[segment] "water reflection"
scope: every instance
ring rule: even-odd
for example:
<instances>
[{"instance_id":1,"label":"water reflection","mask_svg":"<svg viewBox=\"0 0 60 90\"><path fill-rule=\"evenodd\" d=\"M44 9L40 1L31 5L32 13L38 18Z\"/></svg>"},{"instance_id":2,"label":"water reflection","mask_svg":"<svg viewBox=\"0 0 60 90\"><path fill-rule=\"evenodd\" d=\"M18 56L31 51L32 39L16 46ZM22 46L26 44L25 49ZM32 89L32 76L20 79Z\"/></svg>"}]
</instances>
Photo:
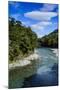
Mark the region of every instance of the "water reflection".
<instances>
[{"instance_id":1,"label":"water reflection","mask_svg":"<svg viewBox=\"0 0 60 90\"><path fill-rule=\"evenodd\" d=\"M57 56L53 53L52 52L49 48L39 48L41 49L37 49L37 53L39 54L40 58L39 60L35 60L31 61L31 65L28 65L23 67L17 68L13 70L9 71L9 88L13 88L28 87L33 87L48 86L53 86L58 85L58 57L55 57Z\"/></svg>"},{"instance_id":2,"label":"water reflection","mask_svg":"<svg viewBox=\"0 0 60 90\"><path fill-rule=\"evenodd\" d=\"M19 67L15 69L9 71L9 88L18 88L23 86L24 79L27 77L31 76L36 73L37 67L37 63L39 63L35 60L33 60L32 62L31 60L31 65L29 65L22 67L19 68Z\"/></svg>"},{"instance_id":3,"label":"water reflection","mask_svg":"<svg viewBox=\"0 0 60 90\"><path fill-rule=\"evenodd\" d=\"M49 70L41 74L36 74L26 79L24 83L23 87L34 87L47 86L53 86L58 85L58 72L57 74L58 70L57 72L58 68L57 67L56 68L57 64L54 64L52 68L50 69L52 70Z\"/></svg>"}]
</instances>

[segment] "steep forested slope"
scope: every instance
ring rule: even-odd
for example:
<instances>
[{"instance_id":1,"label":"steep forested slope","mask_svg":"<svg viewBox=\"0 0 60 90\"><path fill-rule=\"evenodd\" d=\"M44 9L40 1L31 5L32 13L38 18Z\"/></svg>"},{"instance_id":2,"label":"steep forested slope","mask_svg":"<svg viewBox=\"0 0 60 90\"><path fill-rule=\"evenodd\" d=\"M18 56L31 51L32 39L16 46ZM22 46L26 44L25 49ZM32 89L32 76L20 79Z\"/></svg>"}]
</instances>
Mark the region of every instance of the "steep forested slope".
<instances>
[{"instance_id":1,"label":"steep forested slope","mask_svg":"<svg viewBox=\"0 0 60 90\"><path fill-rule=\"evenodd\" d=\"M57 49L58 45L58 30L54 30L53 32L43 37L38 39L38 46L51 47L55 48L56 47Z\"/></svg>"},{"instance_id":2,"label":"steep forested slope","mask_svg":"<svg viewBox=\"0 0 60 90\"><path fill-rule=\"evenodd\" d=\"M35 47L36 47L37 36L36 35L31 29L30 27L23 26L21 22L19 21L17 21L13 18L9 18L9 60L12 61L18 60L19 57L19 59L33 52Z\"/></svg>"}]
</instances>

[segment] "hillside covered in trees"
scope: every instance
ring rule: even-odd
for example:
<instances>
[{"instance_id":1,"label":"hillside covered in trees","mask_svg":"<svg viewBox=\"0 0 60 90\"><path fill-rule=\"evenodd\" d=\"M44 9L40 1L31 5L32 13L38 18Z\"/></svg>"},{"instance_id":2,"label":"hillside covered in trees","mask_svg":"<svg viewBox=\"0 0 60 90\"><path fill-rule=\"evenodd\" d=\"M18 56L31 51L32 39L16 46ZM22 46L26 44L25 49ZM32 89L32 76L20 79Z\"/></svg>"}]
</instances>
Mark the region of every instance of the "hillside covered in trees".
<instances>
[{"instance_id":1,"label":"hillside covered in trees","mask_svg":"<svg viewBox=\"0 0 60 90\"><path fill-rule=\"evenodd\" d=\"M51 33L43 37L38 39L38 47L42 47L40 46L45 47L58 48L58 30L56 30Z\"/></svg>"},{"instance_id":2,"label":"hillside covered in trees","mask_svg":"<svg viewBox=\"0 0 60 90\"><path fill-rule=\"evenodd\" d=\"M35 33L35 32L32 31L30 27L27 27L23 25L22 24L20 21L17 21L13 18L9 17L9 61L15 61L28 55L29 54L33 53L34 51L35 46L36 48L37 36Z\"/></svg>"},{"instance_id":3,"label":"hillside covered in trees","mask_svg":"<svg viewBox=\"0 0 60 90\"><path fill-rule=\"evenodd\" d=\"M37 38L37 37L36 33L32 31L30 27L27 27L23 25L21 21L17 21L13 18L9 17L9 61L15 61L25 57L25 56L29 55L33 53L35 48L38 47L36 48L41 47L48 47L57 48L58 46L58 30L56 30L49 34L41 38Z\"/></svg>"}]
</instances>

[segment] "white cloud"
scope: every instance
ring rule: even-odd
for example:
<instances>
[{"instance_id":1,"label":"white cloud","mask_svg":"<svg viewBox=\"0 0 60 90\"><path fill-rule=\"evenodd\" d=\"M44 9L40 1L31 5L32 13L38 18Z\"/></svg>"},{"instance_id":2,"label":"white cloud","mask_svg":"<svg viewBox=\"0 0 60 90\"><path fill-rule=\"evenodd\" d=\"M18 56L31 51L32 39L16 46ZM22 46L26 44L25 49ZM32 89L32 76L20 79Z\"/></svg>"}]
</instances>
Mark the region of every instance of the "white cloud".
<instances>
[{"instance_id":1,"label":"white cloud","mask_svg":"<svg viewBox=\"0 0 60 90\"><path fill-rule=\"evenodd\" d=\"M43 26L39 26L38 24L34 25L31 25L32 30L41 30L45 28Z\"/></svg>"},{"instance_id":2,"label":"white cloud","mask_svg":"<svg viewBox=\"0 0 60 90\"><path fill-rule=\"evenodd\" d=\"M21 14L17 13L18 14L12 14L9 16L16 19L14 20L18 20L19 22L19 20L23 23L21 24L27 26L27 27L31 25L31 23L28 19L27 21L21 19Z\"/></svg>"},{"instance_id":3,"label":"white cloud","mask_svg":"<svg viewBox=\"0 0 60 90\"><path fill-rule=\"evenodd\" d=\"M30 18L30 19L39 20L46 20L47 21L52 19L52 18L57 16L57 13L55 12L47 12L35 11L31 11L33 12L28 12L24 14L24 16Z\"/></svg>"},{"instance_id":4,"label":"white cloud","mask_svg":"<svg viewBox=\"0 0 60 90\"><path fill-rule=\"evenodd\" d=\"M48 22L44 22L46 21L42 22L44 21L31 25L31 29L35 32L36 32L37 36L40 37L41 37L50 33L59 27L58 26L57 24L59 23L55 22L56 23Z\"/></svg>"},{"instance_id":5,"label":"white cloud","mask_svg":"<svg viewBox=\"0 0 60 90\"><path fill-rule=\"evenodd\" d=\"M52 25L52 22L47 22L43 21L41 22L40 22L36 24L31 25L32 30L43 30L46 26L51 25Z\"/></svg>"},{"instance_id":6,"label":"white cloud","mask_svg":"<svg viewBox=\"0 0 60 90\"><path fill-rule=\"evenodd\" d=\"M37 24L41 26L51 25L53 23L49 21L42 21Z\"/></svg>"},{"instance_id":7,"label":"white cloud","mask_svg":"<svg viewBox=\"0 0 60 90\"><path fill-rule=\"evenodd\" d=\"M42 8L39 9L42 11L52 11L58 6L55 4L44 4Z\"/></svg>"}]
</instances>

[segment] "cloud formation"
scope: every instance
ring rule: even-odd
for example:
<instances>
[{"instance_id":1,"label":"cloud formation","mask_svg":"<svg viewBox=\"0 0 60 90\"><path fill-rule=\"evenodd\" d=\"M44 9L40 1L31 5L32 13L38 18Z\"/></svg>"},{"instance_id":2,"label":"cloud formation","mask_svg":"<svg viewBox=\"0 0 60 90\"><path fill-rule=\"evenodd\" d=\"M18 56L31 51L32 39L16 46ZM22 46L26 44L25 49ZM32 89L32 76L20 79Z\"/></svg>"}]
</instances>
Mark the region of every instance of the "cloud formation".
<instances>
[{"instance_id":1,"label":"cloud formation","mask_svg":"<svg viewBox=\"0 0 60 90\"><path fill-rule=\"evenodd\" d=\"M40 11L54 11L52 10L56 9L57 5L55 4L45 4L41 7L43 8L40 8Z\"/></svg>"},{"instance_id":2,"label":"cloud formation","mask_svg":"<svg viewBox=\"0 0 60 90\"><path fill-rule=\"evenodd\" d=\"M33 12L28 12L24 14L25 17L35 20L40 20L47 21L52 19L52 18L57 16L57 13L55 12L47 12L35 11L31 11Z\"/></svg>"},{"instance_id":3,"label":"cloud formation","mask_svg":"<svg viewBox=\"0 0 60 90\"><path fill-rule=\"evenodd\" d=\"M13 1L15 2L10 2L9 0L9 16L10 16L16 19L16 20L20 20L22 23L24 25L28 27L28 26L32 27L30 28L37 33L38 37L41 37L49 33L58 28L58 21L57 23L58 19L57 21L58 15L58 5L56 4L49 4L45 3L47 4L39 3L41 4L36 4L36 7L33 2L32 4L30 3L26 4L26 1L25 3L19 2L21 3L17 2ZM27 7L28 4L28 9Z\"/></svg>"},{"instance_id":4,"label":"cloud formation","mask_svg":"<svg viewBox=\"0 0 60 90\"><path fill-rule=\"evenodd\" d=\"M43 21L41 22L39 22L36 24L31 25L32 30L43 30L46 26L51 25L52 25L52 22L48 22L47 20L47 22Z\"/></svg>"},{"instance_id":5,"label":"cloud formation","mask_svg":"<svg viewBox=\"0 0 60 90\"><path fill-rule=\"evenodd\" d=\"M41 37L50 33L59 27L58 26L57 24L59 23L54 22L56 23L48 22L41 22L31 25L31 29L36 32L36 35L37 33L38 37Z\"/></svg>"}]
</instances>

